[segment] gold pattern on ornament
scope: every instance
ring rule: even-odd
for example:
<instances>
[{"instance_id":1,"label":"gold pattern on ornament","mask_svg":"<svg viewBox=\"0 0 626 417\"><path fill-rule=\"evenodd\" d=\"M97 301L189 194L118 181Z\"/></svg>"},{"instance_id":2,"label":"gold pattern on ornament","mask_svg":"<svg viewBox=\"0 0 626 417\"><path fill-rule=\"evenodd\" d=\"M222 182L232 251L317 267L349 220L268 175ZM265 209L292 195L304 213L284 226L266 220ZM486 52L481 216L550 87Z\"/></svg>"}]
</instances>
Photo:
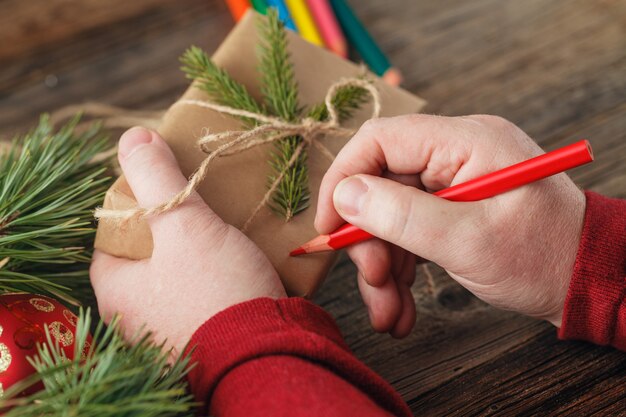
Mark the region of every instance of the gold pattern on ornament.
<instances>
[{"instance_id":1,"label":"gold pattern on ornament","mask_svg":"<svg viewBox=\"0 0 626 417\"><path fill-rule=\"evenodd\" d=\"M10 352L8 347L4 343L0 343L0 373L2 373L6 371L9 367L12 361L12 356ZM0 327L0 336L1 336L3 332L3 328L1 325Z\"/></svg>"},{"instance_id":2,"label":"gold pattern on ornament","mask_svg":"<svg viewBox=\"0 0 626 417\"><path fill-rule=\"evenodd\" d=\"M63 309L63 314L65 318L72 326L76 327L77 323L77 317L74 313L67 309Z\"/></svg>"},{"instance_id":3,"label":"gold pattern on ornament","mask_svg":"<svg viewBox=\"0 0 626 417\"><path fill-rule=\"evenodd\" d=\"M54 305L50 302L41 298L30 298L29 302L36 310L44 312L52 312L54 309Z\"/></svg>"},{"instance_id":4,"label":"gold pattern on ornament","mask_svg":"<svg viewBox=\"0 0 626 417\"><path fill-rule=\"evenodd\" d=\"M0 374L6 371L9 367L12 361L12 356L8 347L4 343L0 343ZM0 399L4 393L2 384L0 382ZM2 335L3 331L2 325L0 328L0 336Z\"/></svg>"},{"instance_id":5,"label":"gold pattern on ornament","mask_svg":"<svg viewBox=\"0 0 626 417\"><path fill-rule=\"evenodd\" d=\"M50 333L57 341L61 346L66 347L72 344L74 339L73 335L69 328L59 321L55 321L48 326Z\"/></svg>"}]
</instances>

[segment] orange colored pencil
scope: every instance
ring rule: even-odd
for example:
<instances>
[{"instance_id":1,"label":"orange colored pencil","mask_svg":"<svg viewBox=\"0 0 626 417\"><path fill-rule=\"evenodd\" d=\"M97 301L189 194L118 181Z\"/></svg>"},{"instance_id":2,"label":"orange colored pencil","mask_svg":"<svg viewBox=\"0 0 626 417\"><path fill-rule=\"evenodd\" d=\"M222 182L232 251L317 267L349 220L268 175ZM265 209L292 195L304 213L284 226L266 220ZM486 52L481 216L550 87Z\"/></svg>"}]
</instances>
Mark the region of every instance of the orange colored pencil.
<instances>
[{"instance_id":1,"label":"orange colored pencil","mask_svg":"<svg viewBox=\"0 0 626 417\"><path fill-rule=\"evenodd\" d=\"M228 7L235 21L238 22L243 16L250 7L251 9L251 4L249 0L225 0Z\"/></svg>"}]
</instances>

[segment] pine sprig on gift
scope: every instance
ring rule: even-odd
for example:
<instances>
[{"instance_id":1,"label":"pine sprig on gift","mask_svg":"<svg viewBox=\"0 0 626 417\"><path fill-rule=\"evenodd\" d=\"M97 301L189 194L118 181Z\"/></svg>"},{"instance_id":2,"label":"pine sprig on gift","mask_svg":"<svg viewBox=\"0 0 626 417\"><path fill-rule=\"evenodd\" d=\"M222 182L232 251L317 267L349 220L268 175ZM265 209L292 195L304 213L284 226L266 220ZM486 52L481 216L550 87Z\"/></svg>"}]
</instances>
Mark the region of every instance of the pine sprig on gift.
<instances>
[{"instance_id":1,"label":"pine sprig on gift","mask_svg":"<svg viewBox=\"0 0 626 417\"><path fill-rule=\"evenodd\" d=\"M34 378L7 390L4 402L0 402L0 407L14 407L6 413L5 417L59 417L63 416L82 417L115 417L119 416L134 417L180 417L193 416L196 405L186 390L185 376L188 370L189 357L179 357L172 365L168 364L168 352L151 342L147 334L134 341L132 346L124 341L119 328L119 322L114 319L106 329L100 321L93 334L93 342L90 346L86 344L91 322L89 310L81 312L76 329L74 351L75 360L68 360L59 346L55 343L46 328L47 343L38 346L38 355L29 360L37 372ZM45 389L25 398L10 398L40 377Z\"/></svg>"},{"instance_id":2,"label":"pine sprig on gift","mask_svg":"<svg viewBox=\"0 0 626 417\"><path fill-rule=\"evenodd\" d=\"M256 113L265 113L263 107L252 97L244 86L231 78L226 71L216 66L202 49L196 46L192 46L186 50L181 59L183 66L182 71L186 73L187 78L198 82L200 88L204 91L214 100L220 104Z\"/></svg>"},{"instance_id":3,"label":"pine sprig on gift","mask_svg":"<svg viewBox=\"0 0 626 417\"><path fill-rule=\"evenodd\" d=\"M16 138L9 150L0 153L0 292L20 291L47 294L75 303L77 297L84 301L90 298L91 290L88 277L88 271L94 234L92 209L100 203L111 181L105 174L107 164L92 162L93 157L110 148L107 139L101 133L97 125L81 133L74 131L78 121L78 116L56 132L52 129L47 117L43 115L37 128L22 137Z\"/></svg>"},{"instance_id":4,"label":"pine sprig on gift","mask_svg":"<svg viewBox=\"0 0 626 417\"><path fill-rule=\"evenodd\" d=\"M340 121L344 121L352 117L353 113L368 101L368 94L367 90L361 87L349 85L339 88L335 96L333 97L332 102L337 111ZM307 116L318 121L323 121L330 117L325 103L321 103L312 107Z\"/></svg>"},{"instance_id":5,"label":"pine sprig on gift","mask_svg":"<svg viewBox=\"0 0 626 417\"><path fill-rule=\"evenodd\" d=\"M271 114L275 115L286 121L295 121L300 113L298 101L298 87L295 77L295 71L287 49L288 43L286 33L276 11L272 9L267 15L267 19L260 21L259 30L262 41L259 46L260 57L259 70L261 77L261 89L266 104Z\"/></svg>"},{"instance_id":6,"label":"pine sprig on gift","mask_svg":"<svg viewBox=\"0 0 626 417\"><path fill-rule=\"evenodd\" d=\"M287 121L295 121L299 116L301 112L298 101L298 87L295 77L295 71L287 49L288 42L285 30L276 11L272 9L267 16L267 20L262 20L259 30L263 40L260 46L260 59L259 70L262 75L261 88L265 102L271 113ZM308 207L310 198L308 179L307 154L302 151L290 166L290 162L303 138L299 136L291 136L276 143L270 162L273 171L268 177L268 186L273 185L282 174L276 191L272 196L270 207L288 221L294 216Z\"/></svg>"},{"instance_id":7,"label":"pine sprig on gift","mask_svg":"<svg viewBox=\"0 0 626 417\"><path fill-rule=\"evenodd\" d=\"M328 119L328 112L324 103L317 104L306 112L299 106L298 87L295 76L295 69L289 55L287 34L275 10L268 10L267 18L261 19L259 30L261 40L259 69L264 103L260 104L250 95L244 86L231 78L224 70L217 67L201 49L193 46L186 51L181 59L187 77L198 82L198 87L204 91L217 103L239 109L275 116L287 121L296 121L304 114L318 122ZM271 198L270 207L288 221L294 216L308 207L310 198L308 182L307 151L304 151L290 164L296 150L303 139L299 136L286 138L276 143L270 159L271 173L268 177L268 187L274 184L278 177L283 176ZM341 121L348 118L367 100L367 91L361 87L347 86L339 89L333 100ZM252 120L242 119L249 128L255 124Z\"/></svg>"}]
</instances>

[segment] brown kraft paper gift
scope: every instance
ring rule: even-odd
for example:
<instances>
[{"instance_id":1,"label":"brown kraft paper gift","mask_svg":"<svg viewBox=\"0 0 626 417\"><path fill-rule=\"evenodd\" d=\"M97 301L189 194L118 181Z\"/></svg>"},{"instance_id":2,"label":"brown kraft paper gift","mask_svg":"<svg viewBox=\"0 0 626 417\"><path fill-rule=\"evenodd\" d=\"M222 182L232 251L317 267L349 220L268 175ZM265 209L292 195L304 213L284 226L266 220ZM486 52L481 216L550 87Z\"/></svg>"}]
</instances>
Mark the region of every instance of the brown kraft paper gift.
<instances>
[{"instance_id":1,"label":"brown kraft paper gift","mask_svg":"<svg viewBox=\"0 0 626 417\"><path fill-rule=\"evenodd\" d=\"M289 295L310 296L324 279L335 259L336 253L322 253L297 257L288 257L289 251L317 235L313 225L318 190L322 178L331 162L313 146L308 149L309 183L311 194L310 207L287 222L265 206L258 214L245 233L264 251L277 270ZM207 176L197 190L211 208L226 222L240 228L261 200L267 189L267 177L270 171L268 160L273 144L266 144L236 154L217 158L212 164ZM188 105L174 105L166 113L158 130L173 151L185 175L190 176L206 156L196 142L206 128L213 133L241 128L236 119L204 108ZM300 104L308 107L323 101L329 87L341 79L362 74L362 68L307 42L288 30L289 48L299 87ZM215 63L244 85L255 98L260 100L259 77L257 70L257 20L264 17L249 11L212 56ZM147 223L140 221L121 226L113 220L102 219L98 226L95 247L116 256L142 260L151 256L153 244ZM418 112L426 104L423 100L401 89L389 86L378 80L374 83L381 95L382 117ZM106 210L135 208L137 204L123 175L108 189L103 206ZM335 155L347 141L347 137L325 137L318 140ZM356 128L368 118L372 110L371 103L362 107L346 125ZM209 100L203 92L191 85L181 99Z\"/></svg>"}]
</instances>

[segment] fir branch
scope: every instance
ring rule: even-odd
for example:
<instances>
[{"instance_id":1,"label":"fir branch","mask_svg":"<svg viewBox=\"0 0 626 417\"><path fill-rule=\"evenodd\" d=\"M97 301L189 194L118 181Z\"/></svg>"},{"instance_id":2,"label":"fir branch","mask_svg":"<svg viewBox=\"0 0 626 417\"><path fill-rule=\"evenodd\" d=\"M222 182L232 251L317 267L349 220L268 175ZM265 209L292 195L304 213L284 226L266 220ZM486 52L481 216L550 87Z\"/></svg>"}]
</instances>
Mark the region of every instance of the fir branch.
<instances>
[{"instance_id":1,"label":"fir branch","mask_svg":"<svg viewBox=\"0 0 626 417\"><path fill-rule=\"evenodd\" d=\"M339 120L342 121L349 119L353 115L354 111L358 110L362 105L368 101L368 94L367 90L361 87L348 85L338 89L332 100L332 104L338 112ZM320 103L310 109L308 116L315 120L320 121L326 120L329 116L325 103Z\"/></svg>"},{"instance_id":2,"label":"fir branch","mask_svg":"<svg viewBox=\"0 0 626 417\"><path fill-rule=\"evenodd\" d=\"M170 352L163 352L163 346L150 342L149 334L136 339L132 346L124 341L116 318L106 329L100 321L95 329L91 346L86 344L91 322L89 310L80 313L75 336L74 360L68 360L63 351L52 339L46 327L47 343L38 346L38 355L28 359L37 371L36 377L10 388L6 393L6 398L0 407L13 407L4 415L8 417L90 417L94 416L103 417L125 416L130 417L174 417L193 416L196 405L187 391L187 385L184 379L188 369L189 357L180 357L171 365L167 364ZM10 398L38 379L42 381L45 389L25 398Z\"/></svg>"},{"instance_id":3,"label":"fir branch","mask_svg":"<svg viewBox=\"0 0 626 417\"><path fill-rule=\"evenodd\" d=\"M271 113L287 121L294 121L302 114L298 102L298 87L295 77L295 71L287 49L288 42L285 30L275 10L268 10L267 19L262 20L259 28L263 41L260 47L260 72L262 76L262 90L267 107ZM308 207L310 196L308 185L308 172L306 152L302 152L290 167L289 162L303 139L299 136L293 136L276 143L270 161L273 171L268 178L268 187L283 175L272 198L270 207L288 221L294 216Z\"/></svg>"},{"instance_id":4,"label":"fir branch","mask_svg":"<svg viewBox=\"0 0 626 417\"><path fill-rule=\"evenodd\" d=\"M274 184L279 175L284 172L282 179L279 183L275 193L272 196L270 207L275 213L284 217L287 222L294 216L309 207L310 194L308 186L308 178L307 155L305 151L301 152L294 163L288 169L289 162L294 153L297 143L295 143L295 137L291 137L276 143L274 152L272 152L270 163L273 171L268 177L267 183L269 187Z\"/></svg>"},{"instance_id":5,"label":"fir branch","mask_svg":"<svg viewBox=\"0 0 626 417\"><path fill-rule=\"evenodd\" d=\"M42 116L38 127L22 137L16 138L9 150L0 155L0 261L8 260L0 270L0 292L20 291L46 294L75 302L68 292L73 289L84 300L89 298L92 293L88 278L88 271L91 254L87 248L92 248L95 230L92 219L92 209L101 202L111 180L105 176L106 164L89 162L94 156L108 149L108 140L100 134L99 127L95 126L82 133L75 132L78 116L55 133L46 116Z\"/></svg>"},{"instance_id":6,"label":"fir branch","mask_svg":"<svg viewBox=\"0 0 626 417\"><path fill-rule=\"evenodd\" d=\"M298 87L295 77L295 71L287 49L288 43L286 32L280 20L276 11L272 9L268 12L267 19L262 19L259 28L260 33L263 40L260 44L260 58L259 71L261 75L261 90L270 113L287 121L295 121L300 112L298 101Z\"/></svg>"},{"instance_id":7,"label":"fir branch","mask_svg":"<svg viewBox=\"0 0 626 417\"><path fill-rule=\"evenodd\" d=\"M209 95L211 99L222 105L257 113L265 113L264 108L250 95L245 86L232 79L228 73L215 65L204 51L200 48L192 45L183 55L180 59L183 65L182 69L186 74L188 78L198 82L198 86Z\"/></svg>"}]
</instances>

